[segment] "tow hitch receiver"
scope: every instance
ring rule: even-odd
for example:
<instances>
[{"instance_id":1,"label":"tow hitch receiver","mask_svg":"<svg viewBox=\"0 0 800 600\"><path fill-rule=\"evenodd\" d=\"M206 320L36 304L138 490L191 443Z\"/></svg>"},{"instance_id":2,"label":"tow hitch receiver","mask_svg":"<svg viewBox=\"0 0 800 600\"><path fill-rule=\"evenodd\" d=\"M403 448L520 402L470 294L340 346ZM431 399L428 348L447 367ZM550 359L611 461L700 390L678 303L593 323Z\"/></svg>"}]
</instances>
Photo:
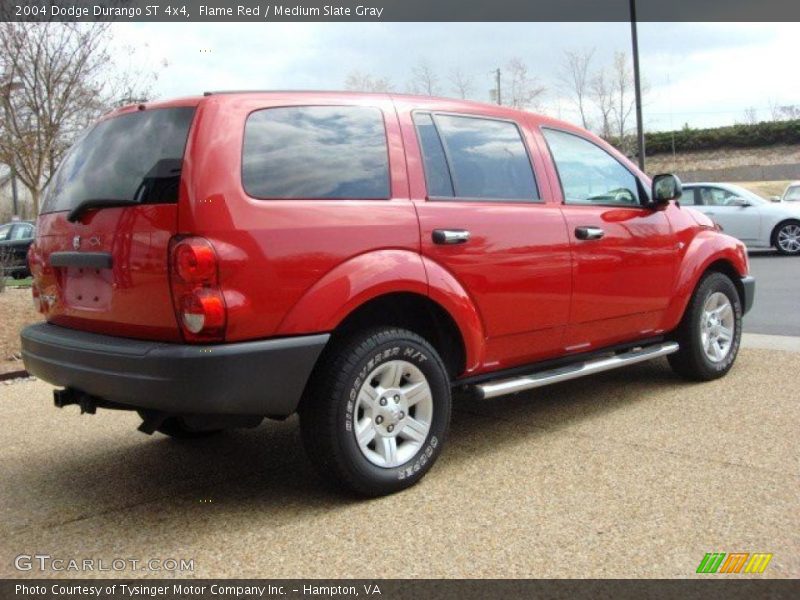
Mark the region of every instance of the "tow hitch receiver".
<instances>
[{"instance_id":1,"label":"tow hitch receiver","mask_svg":"<svg viewBox=\"0 0 800 600\"><path fill-rule=\"evenodd\" d=\"M62 390L54 390L54 403L56 407L61 408L71 405L79 405L81 410L81 414L87 413L90 414L96 414L97 402L92 396L71 388L67 388Z\"/></svg>"}]
</instances>

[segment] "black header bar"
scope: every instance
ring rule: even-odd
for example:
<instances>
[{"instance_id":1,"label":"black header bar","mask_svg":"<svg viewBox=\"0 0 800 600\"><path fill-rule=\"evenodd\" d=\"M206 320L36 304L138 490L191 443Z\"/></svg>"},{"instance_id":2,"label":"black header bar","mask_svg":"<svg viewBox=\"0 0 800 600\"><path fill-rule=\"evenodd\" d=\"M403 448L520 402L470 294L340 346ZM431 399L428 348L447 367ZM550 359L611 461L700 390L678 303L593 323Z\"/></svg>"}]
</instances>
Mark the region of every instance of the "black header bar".
<instances>
[{"instance_id":1,"label":"black header bar","mask_svg":"<svg viewBox=\"0 0 800 600\"><path fill-rule=\"evenodd\" d=\"M87 21L198 22L287 22L292 21L333 22L621 22L630 20L630 0L303 0L280 2L267 0L0 0L0 21ZM640 22L741 22L800 21L800 3L796 0L636 0L637 17Z\"/></svg>"}]
</instances>

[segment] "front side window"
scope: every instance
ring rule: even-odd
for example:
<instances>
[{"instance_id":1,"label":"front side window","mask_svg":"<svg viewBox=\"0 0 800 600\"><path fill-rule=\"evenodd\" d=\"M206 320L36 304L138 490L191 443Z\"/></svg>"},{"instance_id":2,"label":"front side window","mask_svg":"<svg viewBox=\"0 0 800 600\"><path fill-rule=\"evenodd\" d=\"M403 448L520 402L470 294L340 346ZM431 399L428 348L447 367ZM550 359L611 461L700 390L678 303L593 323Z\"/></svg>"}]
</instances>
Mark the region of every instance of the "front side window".
<instances>
[{"instance_id":1,"label":"front side window","mask_svg":"<svg viewBox=\"0 0 800 600\"><path fill-rule=\"evenodd\" d=\"M378 108L353 106L303 106L263 109L253 113L247 118L243 151L242 178L244 189L252 197L263 199L387 199L390 195L389 165L386 135L382 113Z\"/></svg>"},{"instance_id":2,"label":"front side window","mask_svg":"<svg viewBox=\"0 0 800 600\"><path fill-rule=\"evenodd\" d=\"M699 191L702 202L702 204L710 206L724 206L731 205L732 201L736 198L735 194L726 190L714 187L700 187Z\"/></svg>"},{"instance_id":3,"label":"front side window","mask_svg":"<svg viewBox=\"0 0 800 600\"><path fill-rule=\"evenodd\" d=\"M783 199L786 201L800 201L800 186L792 186L787 189Z\"/></svg>"},{"instance_id":4,"label":"front side window","mask_svg":"<svg viewBox=\"0 0 800 600\"><path fill-rule=\"evenodd\" d=\"M538 193L530 161L518 127L514 123L491 119L437 114L433 116L441 138L450 171L455 197L471 199L532 201L538 199Z\"/></svg>"},{"instance_id":5,"label":"front side window","mask_svg":"<svg viewBox=\"0 0 800 600\"><path fill-rule=\"evenodd\" d=\"M687 205L685 206L694 205L698 204L695 197L696 193L695 188L691 188L683 187L682 194L679 200L681 205Z\"/></svg>"},{"instance_id":6,"label":"front side window","mask_svg":"<svg viewBox=\"0 0 800 600\"><path fill-rule=\"evenodd\" d=\"M611 205L636 206L640 204L639 186L637 178L622 164L600 147L576 135L552 129L544 129L543 132L548 144L560 178L565 204L592 205Z\"/></svg>"}]
</instances>

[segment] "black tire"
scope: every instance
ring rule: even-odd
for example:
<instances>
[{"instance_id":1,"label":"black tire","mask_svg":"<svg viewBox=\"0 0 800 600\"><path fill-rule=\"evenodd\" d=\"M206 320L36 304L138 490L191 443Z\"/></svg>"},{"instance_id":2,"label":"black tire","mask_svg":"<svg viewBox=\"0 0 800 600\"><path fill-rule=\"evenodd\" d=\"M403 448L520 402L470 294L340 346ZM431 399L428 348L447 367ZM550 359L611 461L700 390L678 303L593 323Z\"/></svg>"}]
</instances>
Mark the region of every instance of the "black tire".
<instances>
[{"instance_id":1,"label":"black tire","mask_svg":"<svg viewBox=\"0 0 800 600\"><path fill-rule=\"evenodd\" d=\"M778 252L780 254L788 256L795 256L800 255L800 246L795 249L782 248L779 242L779 237L782 231L787 230L796 232L798 227L800 227L800 220L790 220L778 224L775 228L772 235L772 245Z\"/></svg>"},{"instance_id":2,"label":"black tire","mask_svg":"<svg viewBox=\"0 0 800 600\"><path fill-rule=\"evenodd\" d=\"M194 430L188 427L180 416L166 418L156 430L158 432L164 435L177 439L201 439L211 437L219 434L223 431L222 429L204 430ZM144 419L145 415L139 411L140 416Z\"/></svg>"},{"instance_id":3,"label":"black tire","mask_svg":"<svg viewBox=\"0 0 800 600\"><path fill-rule=\"evenodd\" d=\"M15 280L21 280L26 278L30 276L30 274L26 271L14 271L16 272L12 273L12 278Z\"/></svg>"},{"instance_id":4,"label":"black tire","mask_svg":"<svg viewBox=\"0 0 800 600\"><path fill-rule=\"evenodd\" d=\"M680 375L694 381L708 381L722 377L730 370L737 356L741 340L742 306L738 291L729 277L719 272L709 272L699 283L687 307L682 320L673 337L680 345L678 352L669 355L668 360L673 370ZM720 292L726 296L732 308L734 329L728 352L722 359L715 361L708 357L703 345L702 322L705 304L712 295Z\"/></svg>"},{"instance_id":5,"label":"black tire","mask_svg":"<svg viewBox=\"0 0 800 600\"><path fill-rule=\"evenodd\" d=\"M355 333L333 345L320 359L300 406L301 431L306 451L311 461L320 474L336 486L363 496L379 496L394 493L415 484L432 466L441 452L448 432L451 408L450 382L446 369L434 348L424 339L410 331L394 328L380 328ZM369 460L356 439L355 422L361 415L376 431L380 426L375 411L395 409L377 406L378 398L369 413L374 419L367 419L358 399L362 386L375 385L376 378L366 382L367 376L391 362L395 365L411 365L406 375L399 375L404 385L411 385L406 378L413 371L415 378L423 377L430 390L430 415L427 435L407 447L406 454L414 450L416 444L420 444L415 454L397 466L380 466ZM402 435L407 421L418 416L410 404L406 421L401 421L405 413L399 412L392 419L400 418L394 435L396 448L403 448L407 441ZM376 433L372 443L383 443L383 438ZM407 400L404 395L400 405Z\"/></svg>"}]
</instances>

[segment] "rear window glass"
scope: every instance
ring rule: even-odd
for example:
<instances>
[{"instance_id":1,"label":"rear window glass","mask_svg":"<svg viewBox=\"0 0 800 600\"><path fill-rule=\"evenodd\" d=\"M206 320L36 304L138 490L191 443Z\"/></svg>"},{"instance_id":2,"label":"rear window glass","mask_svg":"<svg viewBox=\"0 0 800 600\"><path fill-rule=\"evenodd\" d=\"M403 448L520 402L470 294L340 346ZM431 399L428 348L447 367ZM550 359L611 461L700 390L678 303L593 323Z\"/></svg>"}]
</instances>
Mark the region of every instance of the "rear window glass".
<instances>
[{"instance_id":1,"label":"rear window glass","mask_svg":"<svg viewBox=\"0 0 800 600\"><path fill-rule=\"evenodd\" d=\"M177 203L181 167L189 130L195 110L192 106L139 111L104 120L94 126L75 143L57 170L47 189L42 213L71 210L84 201L97 199L149 203Z\"/></svg>"},{"instance_id":2,"label":"rear window glass","mask_svg":"<svg viewBox=\"0 0 800 600\"><path fill-rule=\"evenodd\" d=\"M388 199L390 192L388 154L385 129L382 112L374 107L322 106L272 108L256 111L250 115L246 123L243 153L242 179L245 191L251 196L263 199Z\"/></svg>"}]
</instances>

